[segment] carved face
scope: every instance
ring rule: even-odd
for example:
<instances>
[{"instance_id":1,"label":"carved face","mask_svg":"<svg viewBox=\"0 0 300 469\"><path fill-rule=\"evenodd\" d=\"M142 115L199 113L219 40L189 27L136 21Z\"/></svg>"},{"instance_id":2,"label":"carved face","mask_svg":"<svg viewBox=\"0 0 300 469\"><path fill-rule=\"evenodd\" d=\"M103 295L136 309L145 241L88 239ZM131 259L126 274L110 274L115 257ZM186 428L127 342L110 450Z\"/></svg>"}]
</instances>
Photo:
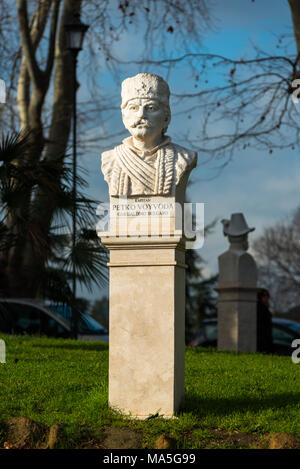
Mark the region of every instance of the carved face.
<instances>
[{"instance_id":1,"label":"carved face","mask_svg":"<svg viewBox=\"0 0 300 469\"><path fill-rule=\"evenodd\" d=\"M150 137L148 136L155 137L161 135L166 131L169 121L169 115L167 107L163 105L158 101L154 99L137 98L130 100L122 111L123 122L127 130L135 137L139 139Z\"/></svg>"},{"instance_id":2,"label":"carved face","mask_svg":"<svg viewBox=\"0 0 300 469\"><path fill-rule=\"evenodd\" d=\"M228 235L229 241L230 242L232 247L238 249L238 250L241 249L247 251L249 246L248 240L248 236L246 233L245 235L237 236L232 236Z\"/></svg>"}]
</instances>

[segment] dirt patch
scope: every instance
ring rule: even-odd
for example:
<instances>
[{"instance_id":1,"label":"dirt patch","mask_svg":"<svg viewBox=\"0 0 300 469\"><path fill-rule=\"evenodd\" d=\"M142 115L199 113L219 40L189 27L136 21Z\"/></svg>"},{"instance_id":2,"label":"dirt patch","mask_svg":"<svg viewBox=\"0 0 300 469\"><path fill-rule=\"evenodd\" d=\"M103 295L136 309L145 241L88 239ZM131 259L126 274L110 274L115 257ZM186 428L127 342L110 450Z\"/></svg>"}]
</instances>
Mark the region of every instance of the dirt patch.
<instances>
[{"instance_id":1,"label":"dirt patch","mask_svg":"<svg viewBox=\"0 0 300 469\"><path fill-rule=\"evenodd\" d=\"M61 428L59 424L55 424L50 427L49 432L47 446L50 449L54 449L58 448L61 435Z\"/></svg>"},{"instance_id":2,"label":"dirt patch","mask_svg":"<svg viewBox=\"0 0 300 469\"><path fill-rule=\"evenodd\" d=\"M5 423L4 427L1 426L1 440L5 449L50 449L59 448L60 444L63 440L63 430L61 426L57 424L52 425L50 428L43 426L25 417L19 417L11 419ZM272 433L263 436L255 434L246 433L235 431L229 431L218 429L209 429L210 435L201 439L201 447L209 449L218 448L271 449L300 449L300 436L296 436L285 433ZM91 432L86 432L84 436L76 449L138 449L142 447L143 433L141 430L135 430L128 427L106 427L97 433ZM170 438L163 434L158 437L154 443L154 449L165 449L176 448L178 442L174 439ZM191 432L186 439L197 441ZM64 441L63 447L68 447L68 441Z\"/></svg>"},{"instance_id":3,"label":"dirt patch","mask_svg":"<svg viewBox=\"0 0 300 469\"><path fill-rule=\"evenodd\" d=\"M235 431L228 431L217 429L212 429L211 432L215 440L209 445L210 448L214 448L220 446L230 446L240 448L253 448L257 446L260 438L256 435Z\"/></svg>"},{"instance_id":4,"label":"dirt patch","mask_svg":"<svg viewBox=\"0 0 300 469\"><path fill-rule=\"evenodd\" d=\"M63 437L61 425L53 424L50 428L40 425L29 419L24 417L12 418L6 422L2 431L3 435L3 449L54 449L60 447L60 443ZM141 448L142 437L142 433L128 428L108 427L104 430L106 434L102 440L91 435L89 439L81 442L77 448L84 449L136 449ZM67 442L65 442L65 447L68 447Z\"/></svg>"},{"instance_id":5,"label":"dirt patch","mask_svg":"<svg viewBox=\"0 0 300 469\"><path fill-rule=\"evenodd\" d=\"M176 447L176 441L164 435L162 435L155 441L154 448L157 449L171 449Z\"/></svg>"},{"instance_id":6,"label":"dirt patch","mask_svg":"<svg viewBox=\"0 0 300 469\"><path fill-rule=\"evenodd\" d=\"M99 439L95 438L90 438L89 440L82 442L78 447L77 445L76 449L108 449L104 447L102 442Z\"/></svg>"},{"instance_id":7,"label":"dirt patch","mask_svg":"<svg viewBox=\"0 0 300 469\"><path fill-rule=\"evenodd\" d=\"M205 442L204 447L213 448L217 448L221 446L249 449L300 449L300 437L284 433L273 433L263 436L235 431L229 431L217 429L212 429L211 432L213 436L213 441L209 442Z\"/></svg>"},{"instance_id":8,"label":"dirt patch","mask_svg":"<svg viewBox=\"0 0 300 469\"><path fill-rule=\"evenodd\" d=\"M269 449L300 449L300 437L299 437L285 433L275 433L267 435L266 436L263 440L263 441Z\"/></svg>"},{"instance_id":9,"label":"dirt patch","mask_svg":"<svg viewBox=\"0 0 300 469\"><path fill-rule=\"evenodd\" d=\"M106 436L103 442L102 441L103 448L110 449L137 449L141 448L142 434L129 428L110 427L105 430Z\"/></svg>"},{"instance_id":10,"label":"dirt patch","mask_svg":"<svg viewBox=\"0 0 300 469\"><path fill-rule=\"evenodd\" d=\"M5 423L6 431L5 441L3 445L5 449L27 449L39 446L39 444L43 443L45 438L45 430L42 426L27 418L23 417L19 417L11 419Z\"/></svg>"},{"instance_id":11,"label":"dirt patch","mask_svg":"<svg viewBox=\"0 0 300 469\"><path fill-rule=\"evenodd\" d=\"M49 428L24 417L19 417L8 420L5 424L4 427L3 449L54 449L59 447L62 436L62 430L60 424L54 424Z\"/></svg>"}]
</instances>

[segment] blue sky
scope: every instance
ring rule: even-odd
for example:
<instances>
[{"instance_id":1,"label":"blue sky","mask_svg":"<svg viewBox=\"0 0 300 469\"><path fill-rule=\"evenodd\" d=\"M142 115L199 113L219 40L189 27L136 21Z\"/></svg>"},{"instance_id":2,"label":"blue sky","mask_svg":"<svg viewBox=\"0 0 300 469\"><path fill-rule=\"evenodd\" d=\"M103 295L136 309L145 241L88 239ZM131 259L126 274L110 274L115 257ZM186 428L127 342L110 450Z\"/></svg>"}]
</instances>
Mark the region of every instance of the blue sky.
<instances>
[{"instance_id":1,"label":"blue sky","mask_svg":"<svg viewBox=\"0 0 300 469\"><path fill-rule=\"evenodd\" d=\"M247 151L236 153L233 159L219 174L216 170L217 163L213 161L203 165L203 155L199 159L199 166L194 170L192 179L196 181L189 190L189 200L196 202L205 202L205 223L217 218L229 218L233 212L243 212L249 225L257 228L250 236L249 242L262 233L262 229L288 214L299 205L300 171L300 159L298 150L275 151L271 156L268 152L249 149ZM200 48L202 52L221 54L233 58L249 58L251 54L251 44L254 43L264 50L275 51L276 35L291 32L291 19L287 0L214 0L214 28L206 34ZM89 194L101 201L108 201L108 189L100 170L100 159L101 147L98 152L82 152L81 163L88 171ZM222 227L219 221L213 234L208 236L200 253L206 261L206 274L211 274L217 272L217 257L226 250L228 244L222 233ZM136 51L133 45L138 43L135 35L125 35L120 43L119 52L124 60L130 60ZM183 117L174 115L168 132L175 142L178 141ZM117 97L119 90L110 77L107 69L100 79L102 87L112 90ZM170 82L171 91L176 93L181 87L184 74L182 70L178 75L171 75ZM121 79L143 70L137 66L123 67ZM92 295L81 292L91 299L100 298L108 290L95 287ZM78 95L79 101L84 98L84 67L80 66L79 79L83 82ZM119 112L113 118L115 128L122 128ZM185 77L185 85L189 87L189 77L188 72ZM214 77L209 75L208 80L213 81ZM197 122L191 122L191 126L197 126ZM191 80L190 87L194 86ZM172 109L175 115L176 110Z\"/></svg>"}]
</instances>

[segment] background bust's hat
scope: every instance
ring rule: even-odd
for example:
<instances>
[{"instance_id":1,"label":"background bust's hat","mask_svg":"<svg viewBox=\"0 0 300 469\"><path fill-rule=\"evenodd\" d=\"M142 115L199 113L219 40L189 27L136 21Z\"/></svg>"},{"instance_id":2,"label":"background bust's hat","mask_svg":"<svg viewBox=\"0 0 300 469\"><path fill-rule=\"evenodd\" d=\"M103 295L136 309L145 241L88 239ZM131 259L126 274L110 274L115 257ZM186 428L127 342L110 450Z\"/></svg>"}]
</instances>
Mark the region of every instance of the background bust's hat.
<instances>
[{"instance_id":1,"label":"background bust's hat","mask_svg":"<svg viewBox=\"0 0 300 469\"><path fill-rule=\"evenodd\" d=\"M243 213L235 213L231 215L231 219L230 220L224 219L220 221L223 225L223 232L225 236L236 236L236 237L244 235L255 230L255 227L249 228L244 217Z\"/></svg>"},{"instance_id":2,"label":"background bust's hat","mask_svg":"<svg viewBox=\"0 0 300 469\"><path fill-rule=\"evenodd\" d=\"M156 99L163 103L167 105L169 104L169 100L170 92L168 84L160 76L153 74L145 73L141 73L135 76L125 79L122 83L121 95L122 97L122 103L121 108L125 107L128 101L132 99L141 98Z\"/></svg>"}]
</instances>

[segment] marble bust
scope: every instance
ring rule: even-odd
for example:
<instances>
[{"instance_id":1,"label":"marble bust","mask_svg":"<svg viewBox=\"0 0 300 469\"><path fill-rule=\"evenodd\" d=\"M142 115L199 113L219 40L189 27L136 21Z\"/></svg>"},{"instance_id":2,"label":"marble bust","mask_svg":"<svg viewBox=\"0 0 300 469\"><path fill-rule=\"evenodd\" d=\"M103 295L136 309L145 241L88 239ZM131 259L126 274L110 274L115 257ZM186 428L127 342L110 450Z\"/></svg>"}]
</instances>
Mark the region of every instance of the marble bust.
<instances>
[{"instance_id":1,"label":"marble bust","mask_svg":"<svg viewBox=\"0 0 300 469\"><path fill-rule=\"evenodd\" d=\"M228 250L219 257L219 284L231 282L241 284L256 284L257 278L257 271L256 264L252 256L247 251L249 246L248 243L248 234L256 229L254 227L250 228L247 223L243 214L241 213L233 213L230 220L226 219L221 220L223 227L223 233L225 237L227 237L230 244Z\"/></svg>"},{"instance_id":2,"label":"marble bust","mask_svg":"<svg viewBox=\"0 0 300 469\"><path fill-rule=\"evenodd\" d=\"M235 213L231 215L231 220L226 219L220 220L223 225L223 233L226 238L227 235L230 245L229 249L237 251L247 251L249 246L248 243L248 234L256 229L254 227L250 228L248 226L244 216L242 213Z\"/></svg>"},{"instance_id":3,"label":"marble bust","mask_svg":"<svg viewBox=\"0 0 300 469\"><path fill-rule=\"evenodd\" d=\"M121 93L122 99L121 111L124 125L131 135L113 149L102 153L102 163L101 168L109 188L110 197L131 196L174 196L178 192L184 193L186 184L191 170L196 166L197 158L197 153L174 143L165 135L171 116L169 101L170 92L168 84L158 75L146 73L142 73L123 80Z\"/></svg>"}]
</instances>

